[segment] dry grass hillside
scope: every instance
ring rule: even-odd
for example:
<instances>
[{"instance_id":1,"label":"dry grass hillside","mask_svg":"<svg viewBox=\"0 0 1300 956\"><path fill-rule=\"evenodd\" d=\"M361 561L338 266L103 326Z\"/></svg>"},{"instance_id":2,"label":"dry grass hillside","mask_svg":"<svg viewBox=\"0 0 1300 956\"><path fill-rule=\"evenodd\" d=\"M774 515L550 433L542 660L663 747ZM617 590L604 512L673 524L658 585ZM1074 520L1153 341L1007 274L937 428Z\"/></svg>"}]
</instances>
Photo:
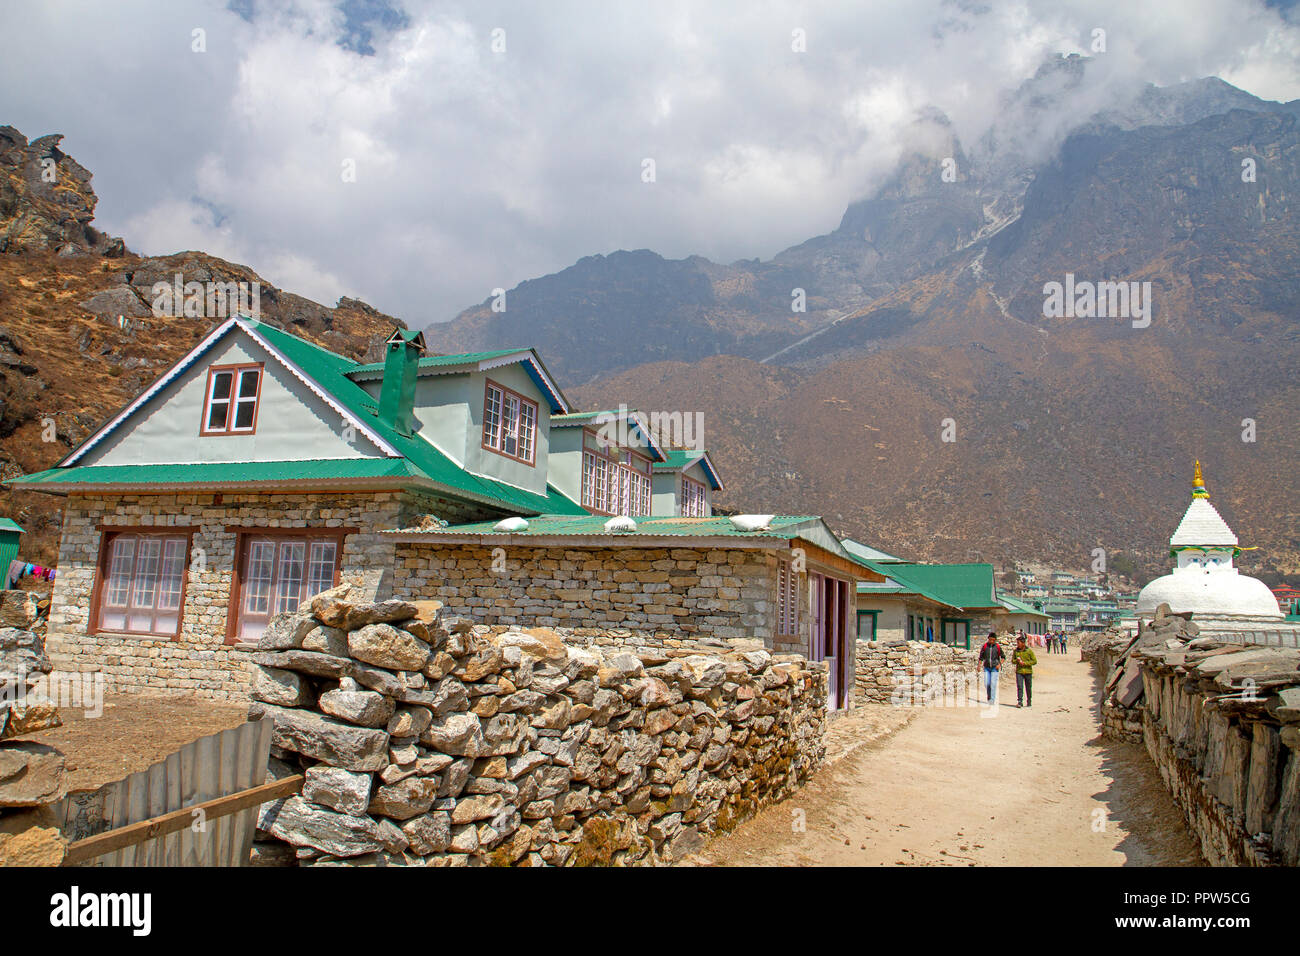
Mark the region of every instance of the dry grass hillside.
<instances>
[{"instance_id":1,"label":"dry grass hillside","mask_svg":"<svg viewBox=\"0 0 1300 956\"><path fill-rule=\"evenodd\" d=\"M150 291L154 283L182 274L186 281L259 282L261 318L351 357L377 356L377 342L402 323L357 300L342 299L333 309L275 288L249 268L194 251L159 257L138 257L120 241L97 232L91 224L95 203L89 173L58 149L59 136L47 136L29 143L14 129L0 126L0 355L0 478L52 467L100 424L133 399L224 319L154 316ZM27 530L22 556L35 563L55 563L62 498L0 488L0 515L11 516ZM54 184L42 180L47 158L58 172Z\"/></svg>"}]
</instances>

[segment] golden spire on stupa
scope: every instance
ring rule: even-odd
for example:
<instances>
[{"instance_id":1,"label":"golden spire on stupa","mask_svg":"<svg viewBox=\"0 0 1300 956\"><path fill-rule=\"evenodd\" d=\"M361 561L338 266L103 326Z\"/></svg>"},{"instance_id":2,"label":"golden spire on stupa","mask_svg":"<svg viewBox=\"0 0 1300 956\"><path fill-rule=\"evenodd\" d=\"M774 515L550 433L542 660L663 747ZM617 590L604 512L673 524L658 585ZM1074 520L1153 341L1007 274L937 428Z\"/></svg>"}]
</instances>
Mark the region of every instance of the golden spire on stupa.
<instances>
[{"instance_id":1,"label":"golden spire on stupa","mask_svg":"<svg viewBox=\"0 0 1300 956\"><path fill-rule=\"evenodd\" d=\"M1200 460L1196 460L1194 472L1192 498L1208 499L1210 497L1204 481Z\"/></svg>"}]
</instances>

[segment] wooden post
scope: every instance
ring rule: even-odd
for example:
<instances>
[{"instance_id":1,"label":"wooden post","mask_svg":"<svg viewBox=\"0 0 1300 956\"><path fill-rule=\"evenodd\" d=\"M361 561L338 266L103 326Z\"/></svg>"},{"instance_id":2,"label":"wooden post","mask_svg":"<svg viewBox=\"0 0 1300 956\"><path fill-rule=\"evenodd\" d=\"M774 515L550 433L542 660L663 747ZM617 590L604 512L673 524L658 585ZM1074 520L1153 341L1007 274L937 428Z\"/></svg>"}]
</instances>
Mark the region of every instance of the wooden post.
<instances>
[{"instance_id":1,"label":"wooden post","mask_svg":"<svg viewBox=\"0 0 1300 956\"><path fill-rule=\"evenodd\" d=\"M217 818L300 792L305 779L304 775L299 774L262 784L257 787L237 792L88 837L71 843L68 847L64 865L75 865L111 852L185 829L193 824L195 813L200 812L204 821Z\"/></svg>"}]
</instances>

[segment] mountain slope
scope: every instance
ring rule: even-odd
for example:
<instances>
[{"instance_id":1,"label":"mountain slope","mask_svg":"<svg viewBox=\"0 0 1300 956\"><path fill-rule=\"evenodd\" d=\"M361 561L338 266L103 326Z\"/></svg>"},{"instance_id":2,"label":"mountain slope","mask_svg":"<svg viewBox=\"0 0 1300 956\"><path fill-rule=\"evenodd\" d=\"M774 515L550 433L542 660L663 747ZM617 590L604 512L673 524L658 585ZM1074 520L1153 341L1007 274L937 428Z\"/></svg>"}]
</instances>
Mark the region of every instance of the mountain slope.
<instances>
[{"instance_id":1,"label":"mountain slope","mask_svg":"<svg viewBox=\"0 0 1300 956\"><path fill-rule=\"evenodd\" d=\"M0 479L52 467L101 423L131 401L223 319L154 316L152 289L154 282L172 283L179 272L185 282L259 282L261 320L283 327L351 357L376 357L383 352L379 344L401 322L355 300L343 299L332 309L276 288L248 268L197 251L161 257L142 257L129 252L122 240L102 235L91 225L96 201L89 172L60 150L57 133L30 142L13 127L0 127L0 346ZM0 514L13 518L28 531L21 542L24 558L52 565L57 555L61 498L0 488ZM41 173L53 168L55 182L47 182Z\"/></svg>"}]
</instances>

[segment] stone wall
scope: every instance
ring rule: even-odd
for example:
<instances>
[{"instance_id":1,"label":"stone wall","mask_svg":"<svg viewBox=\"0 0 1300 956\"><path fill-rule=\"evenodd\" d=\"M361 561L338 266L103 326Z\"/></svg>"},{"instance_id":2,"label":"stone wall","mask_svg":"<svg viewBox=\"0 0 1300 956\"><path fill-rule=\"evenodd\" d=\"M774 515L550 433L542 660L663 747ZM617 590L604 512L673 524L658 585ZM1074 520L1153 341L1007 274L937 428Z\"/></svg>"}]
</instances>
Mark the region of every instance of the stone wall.
<instances>
[{"instance_id":1,"label":"stone wall","mask_svg":"<svg viewBox=\"0 0 1300 956\"><path fill-rule=\"evenodd\" d=\"M858 703L935 704L951 698L963 679L974 679L975 652L937 642L897 641L857 641L855 695Z\"/></svg>"},{"instance_id":2,"label":"stone wall","mask_svg":"<svg viewBox=\"0 0 1300 956\"><path fill-rule=\"evenodd\" d=\"M476 546L406 543L398 545L394 594L437 598L452 613L470 616L482 623L520 626L618 628L650 634L707 635L719 638L756 638L777 651L807 650L806 639L792 647L776 646L771 631L775 616L776 558L770 553L748 549L706 550L683 548L575 548L514 546L497 549Z\"/></svg>"},{"instance_id":3,"label":"stone wall","mask_svg":"<svg viewBox=\"0 0 1300 956\"><path fill-rule=\"evenodd\" d=\"M438 601L356 604L340 589L317 597L303 613L276 618L260 643L250 717L275 720L272 776L306 773L303 793L262 807L255 861L308 864L523 865L657 864L676 860L698 848L707 835L728 829L764 805L789 795L817 768L824 754L827 682L826 666L756 650L637 644L593 633L580 645L548 629L495 629L444 616Z\"/></svg>"},{"instance_id":4,"label":"stone wall","mask_svg":"<svg viewBox=\"0 0 1300 956\"><path fill-rule=\"evenodd\" d=\"M1140 651L1144 695L1143 734L1146 747L1211 865L1300 865L1300 672L1300 652L1238 646L1224 653L1221 645L1218 653L1201 658L1186 652Z\"/></svg>"},{"instance_id":5,"label":"stone wall","mask_svg":"<svg viewBox=\"0 0 1300 956\"><path fill-rule=\"evenodd\" d=\"M406 524L430 510L458 521L472 516L463 505L404 492L332 495L216 494L69 496L65 505L57 577L54 584L47 647L55 669L62 671L102 671L109 690L216 699L246 698L249 673L246 653L225 642L227 613L235 558L236 534L226 529L229 524L253 528L357 528L361 531L344 539L340 579L361 586L376 596L387 596L393 585L394 543L373 532ZM90 607L102 539L101 524L116 527L194 527L180 635L172 639L119 634L88 634Z\"/></svg>"},{"instance_id":6,"label":"stone wall","mask_svg":"<svg viewBox=\"0 0 1300 956\"><path fill-rule=\"evenodd\" d=\"M1139 735L1209 864L1232 866L1300 865L1300 650L1232 643L1222 634L1201 636L1195 623L1162 607L1133 637L1116 633L1084 648L1108 679L1102 707L1103 733L1108 737L1131 740Z\"/></svg>"}]
</instances>

